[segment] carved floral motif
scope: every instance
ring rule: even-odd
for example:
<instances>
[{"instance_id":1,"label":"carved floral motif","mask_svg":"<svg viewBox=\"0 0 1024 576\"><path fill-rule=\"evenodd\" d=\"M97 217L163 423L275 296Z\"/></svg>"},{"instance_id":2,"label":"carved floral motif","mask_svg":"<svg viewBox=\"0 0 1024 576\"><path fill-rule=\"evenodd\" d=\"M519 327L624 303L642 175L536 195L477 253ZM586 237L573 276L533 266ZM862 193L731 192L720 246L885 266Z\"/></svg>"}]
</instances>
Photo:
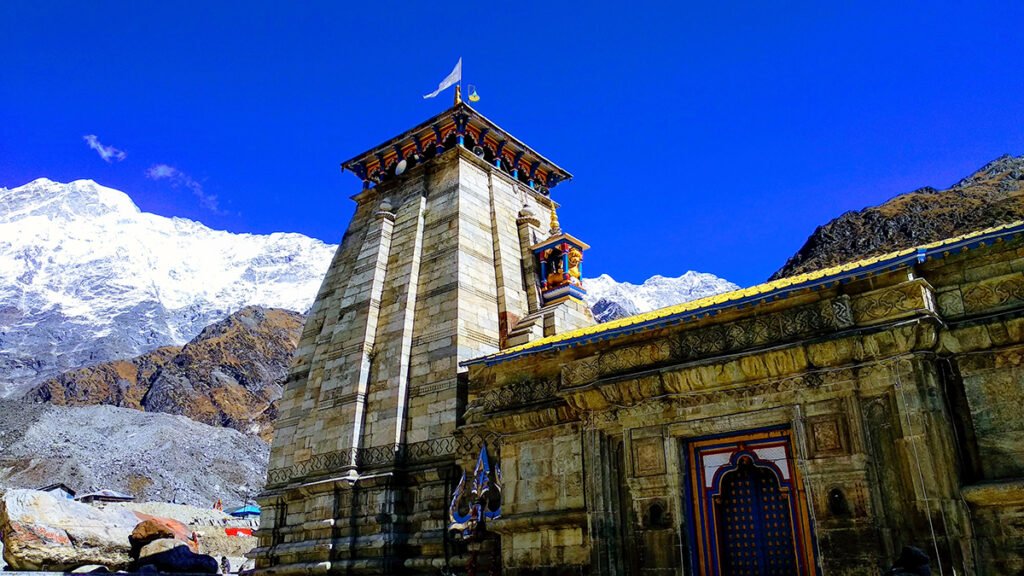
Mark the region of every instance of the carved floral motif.
<instances>
[{"instance_id":1,"label":"carved floral motif","mask_svg":"<svg viewBox=\"0 0 1024 576\"><path fill-rule=\"evenodd\" d=\"M479 402L483 407L485 412L495 412L512 407L525 406L554 398L558 388L558 381L556 377L551 379L529 380L519 381L485 393Z\"/></svg>"},{"instance_id":2,"label":"carved floral motif","mask_svg":"<svg viewBox=\"0 0 1024 576\"><path fill-rule=\"evenodd\" d=\"M774 314L739 320L730 324L713 326L684 332L678 336L678 351L675 356L680 360L689 360L731 352L775 342L789 340L823 330L833 330L852 326L853 318L849 298L843 295L829 301L795 308Z\"/></svg>"},{"instance_id":3,"label":"carved floral motif","mask_svg":"<svg viewBox=\"0 0 1024 576\"><path fill-rule=\"evenodd\" d=\"M668 339L660 339L640 345L615 349L601 355L598 360L598 370L601 375L609 374L640 367L659 364L671 358L672 347Z\"/></svg>"},{"instance_id":4,"label":"carved floral motif","mask_svg":"<svg viewBox=\"0 0 1024 576\"><path fill-rule=\"evenodd\" d=\"M859 323L866 323L893 318L912 312L929 310L928 303L925 299L925 292L928 288L921 282L911 282L890 288L867 293L856 298L853 304L853 318Z\"/></svg>"},{"instance_id":5,"label":"carved floral motif","mask_svg":"<svg viewBox=\"0 0 1024 576\"><path fill-rule=\"evenodd\" d=\"M563 387L570 387L587 383L592 381L598 377L599 373L599 356L592 356L577 361L564 364L561 369L562 383Z\"/></svg>"},{"instance_id":6,"label":"carved floral motif","mask_svg":"<svg viewBox=\"0 0 1024 576\"><path fill-rule=\"evenodd\" d=\"M976 284L966 289L963 294L963 306L965 311L969 313L1003 307L1008 305L1017 304L1024 302L1024 275L1015 275L992 282Z\"/></svg>"}]
</instances>

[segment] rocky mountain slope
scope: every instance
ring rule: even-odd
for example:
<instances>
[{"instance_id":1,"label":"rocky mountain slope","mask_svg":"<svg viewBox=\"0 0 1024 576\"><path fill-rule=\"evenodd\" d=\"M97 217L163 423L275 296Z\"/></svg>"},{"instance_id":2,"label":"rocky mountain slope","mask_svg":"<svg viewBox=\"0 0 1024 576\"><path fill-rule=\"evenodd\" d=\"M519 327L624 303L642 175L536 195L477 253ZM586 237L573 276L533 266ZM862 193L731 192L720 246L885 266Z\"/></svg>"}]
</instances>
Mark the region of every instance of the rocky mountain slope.
<instances>
[{"instance_id":1,"label":"rocky mountain slope","mask_svg":"<svg viewBox=\"0 0 1024 576\"><path fill-rule=\"evenodd\" d=\"M618 282L606 273L596 278L583 280L593 314L598 322L606 322L623 317L693 300L737 289L737 285L711 274L689 271L677 278L671 278L658 275L651 277L639 286L626 282Z\"/></svg>"},{"instance_id":2,"label":"rocky mountain slope","mask_svg":"<svg viewBox=\"0 0 1024 576\"><path fill-rule=\"evenodd\" d=\"M211 425L228 427L269 440L275 415L274 403L281 395L281 384L302 329L303 315L290 311L249 306L209 326L183 347L164 347L128 360L118 360L69 371L38 385L25 396L27 400L70 406L107 405L180 415Z\"/></svg>"},{"instance_id":3,"label":"rocky mountain slope","mask_svg":"<svg viewBox=\"0 0 1024 576\"><path fill-rule=\"evenodd\" d=\"M948 189L942 190L926 187L896 197L878 206L866 208L858 212L848 212L817 228L799 251L770 278L775 279L848 262L961 234L983 228L1024 218L1024 156L1014 157L1005 154Z\"/></svg>"},{"instance_id":4,"label":"rocky mountain slope","mask_svg":"<svg viewBox=\"0 0 1024 576\"><path fill-rule=\"evenodd\" d=\"M181 416L151 413L109 406L65 407L0 399L0 489L15 487L34 488L60 481L82 492L108 488L128 493L145 500L171 501L209 507L218 499L233 503L241 503L257 494L264 483L269 452L267 444L259 438L230 429L205 425Z\"/></svg>"},{"instance_id":5,"label":"rocky mountain slope","mask_svg":"<svg viewBox=\"0 0 1024 576\"><path fill-rule=\"evenodd\" d=\"M40 179L16 188L0 188L0 396L21 392L29 385L66 370L106 361L131 357L168 345L183 345L208 325L245 306L254 305L305 311L311 304L336 247L299 234L252 235L215 231L197 222L142 212L125 193L85 180L63 183Z\"/></svg>"}]
</instances>

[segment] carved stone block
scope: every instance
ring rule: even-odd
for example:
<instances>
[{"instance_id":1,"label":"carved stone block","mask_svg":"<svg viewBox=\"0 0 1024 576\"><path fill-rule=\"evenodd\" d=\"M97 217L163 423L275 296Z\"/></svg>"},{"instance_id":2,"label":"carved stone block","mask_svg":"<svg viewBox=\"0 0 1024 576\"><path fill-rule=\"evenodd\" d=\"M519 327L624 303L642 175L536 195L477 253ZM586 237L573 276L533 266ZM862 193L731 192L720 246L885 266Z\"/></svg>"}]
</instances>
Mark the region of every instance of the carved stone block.
<instances>
[{"instance_id":1,"label":"carved stone block","mask_svg":"<svg viewBox=\"0 0 1024 576\"><path fill-rule=\"evenodd\" d=\"M519 407L545 401L554 398L558 385L557 377L547 379L525 380L507 385L495 390L490 391L483 395L481 402L486 413L494 412L513 407Z\"/></svg>"},{"instance_id":2,"label":"carved stone block","mask_svg":"<svg viewBox=\"0 0 1024 576\"><path fill-rule=\"evenodd\" d=\"M572 387L582 385L594 381L599 375L597 355L564 364L561 369L562 387Z\"/></svg>"},{"instance_id":3,"label":"carved stone block","mask_svg":"<svg viewBox=\"0 0 1024 576\"><path fill-rule=\"evenodd\" d=\"M809 436L811 453L815 457L841 455L848 453L848 438L845 420L841 415L825 415L808 419Z\"/></svg>"},{"instance_id":4,"label":"carved stone block","mask_svg":"<svg viewBox=\"0 0 1024 576\"><path fill-rule=\"evenodd\" d=\"M601 375L611 374L629 370L644 366L650 366L665 362L671 358L672 347L667 339L660 339L637 346L633 346L616 349L601 355L598 364L598 368Z\"/></svg>"},{"instance_id":5,"label":"carved stone block","mask_svg":"<svg viewBox=\"0 0 1024 576\"><path fill-rule=\"evenodd\" d=\"M1018 304L1024 302L1024 274L1017 273L989 280L982 281L963 289L963 309L968 313L999 309Z\"/></svg>"},{"instance_id":6,"label":"carved stone block","mask_svg":"<svg viewBox=\"0 0 1024 576\"><path fill-rule=\"evenodd\" d=\"M937 295L937 303L940 314L944 317L953 317L962 316L965 312L963 299L959 289L944 291Z\"/></svg>"},{"instance_id":7,"label":"carved stone block","mask_svg":"<svg viewBox=\"0 0 1024 576\"><path fill-rule=\"evenodd\" d=\"M822 331L845 328L853 325L853 317L849 297L843 295L830 300L798 307L772 314L745 319L727 324L695 329L684 332L674 341L675 349L673 356L684 361L766 345L776 342L789 341Z\"/></svg>"},{"instance_id":8,"label":"carved stone block","mask_svg":"<svg viewBox=\"0 0 1024 576\"><path fill-rule=\"evenodd\" d=\"M665 473L665 461L664 444L661 437L646 437L632 440L633 471L635 476L647 476Z\"/></svg>"},{"instance_id":9,"label":"carved stone block","mask_svg":"<svg viewBox=\"0 0 1024 576\"><path fill-rule=\"evenodd\" d=\"M930 311L932 303L930 287L924 281L912 281L892 287L876 290L856 297L853 302L853 318L858 325L868 325L900 318L916 313Z\"/></svg>"}]
</instances>

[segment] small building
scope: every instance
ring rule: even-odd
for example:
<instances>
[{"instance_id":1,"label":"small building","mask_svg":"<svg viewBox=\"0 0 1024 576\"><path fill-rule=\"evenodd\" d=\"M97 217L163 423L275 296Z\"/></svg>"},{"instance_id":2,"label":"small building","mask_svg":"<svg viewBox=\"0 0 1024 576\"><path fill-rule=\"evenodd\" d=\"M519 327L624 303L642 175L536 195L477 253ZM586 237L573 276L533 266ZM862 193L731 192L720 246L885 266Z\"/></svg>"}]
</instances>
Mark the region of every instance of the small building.
<instances>
[{"instance_id":1,"label":"small building","mask_svg":"<svg viewBox=\"0 0 1024 576\"><path fill-rule=\"evenodd\" d=\"M258 518L260 515L261 509L258 505L252 504L246 504L245 506L232 510L228 511L228 514L237 518Z\"/></svg>"},{"instance_id":2,"label":"small building","mask_svg":"<svg viewBox=\"0 0 1024 576\"><path fill-rule=\"evenodd\" d=\"M76 498L76 500L85 503L101 503L124 502L130 502L136 499L132 496L108 489L105 489L88 493Z\"/></svg>"},{"instance_id":3,"label":"small building","mask_svg":"<svg viewBox=\"0 0 1024 576\"><path fill-rule=\"evenodd\" d=\"M62 483L55 483L38 489L39 491L48 492L55 496L66 499L71 500L75 499L76 491Z\"/></svg>"}]
</instances>

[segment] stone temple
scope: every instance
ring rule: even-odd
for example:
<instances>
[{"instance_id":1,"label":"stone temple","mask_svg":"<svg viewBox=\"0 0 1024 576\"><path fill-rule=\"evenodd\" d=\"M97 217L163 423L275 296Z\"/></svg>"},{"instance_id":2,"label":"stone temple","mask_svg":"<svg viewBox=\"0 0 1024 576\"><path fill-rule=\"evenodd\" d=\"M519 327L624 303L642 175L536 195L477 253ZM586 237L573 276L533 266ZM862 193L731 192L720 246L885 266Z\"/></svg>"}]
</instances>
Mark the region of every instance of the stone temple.
<instances>
[{"instance_id":1,"label":"stone temple","mask_svg":"<svg viewBox=\"0 0 1024 576\"><path fill-rule=\"evenodd\" d=\"M560 229L551 193L572 176L457 98L453 108L342 164L363 181L352 218L306 323L279 407L255 556L258 574L410 574L605 575L876 574L910 544L929 555L933 574L1021 574L1024 568L1024 221L595 326L580 276L587 244Z\"/></svg>"}]
</instances>

